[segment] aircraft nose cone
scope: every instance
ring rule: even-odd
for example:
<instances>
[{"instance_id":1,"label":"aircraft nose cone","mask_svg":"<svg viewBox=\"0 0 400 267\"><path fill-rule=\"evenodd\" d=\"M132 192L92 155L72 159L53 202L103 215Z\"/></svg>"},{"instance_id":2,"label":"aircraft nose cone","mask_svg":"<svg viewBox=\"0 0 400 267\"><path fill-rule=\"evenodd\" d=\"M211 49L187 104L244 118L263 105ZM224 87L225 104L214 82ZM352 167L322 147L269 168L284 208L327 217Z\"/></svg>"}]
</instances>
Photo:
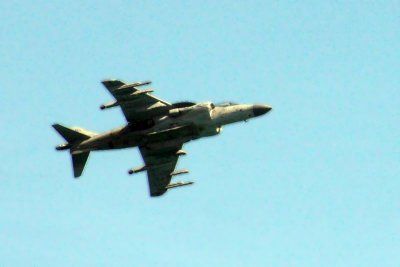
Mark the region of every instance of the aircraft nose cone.
<instances>
[{"instance_id":1,"label":"aircraft nose cone","mask_svg":"<svg viewBox=\"0 0 400 267\"><path fill-rule=\"evenodd\" d=\"M253 110L254 116L260 116L268 112L273 108L267 105L263 105L257 104L253 106Z\"/></svg>"}]
</instances>

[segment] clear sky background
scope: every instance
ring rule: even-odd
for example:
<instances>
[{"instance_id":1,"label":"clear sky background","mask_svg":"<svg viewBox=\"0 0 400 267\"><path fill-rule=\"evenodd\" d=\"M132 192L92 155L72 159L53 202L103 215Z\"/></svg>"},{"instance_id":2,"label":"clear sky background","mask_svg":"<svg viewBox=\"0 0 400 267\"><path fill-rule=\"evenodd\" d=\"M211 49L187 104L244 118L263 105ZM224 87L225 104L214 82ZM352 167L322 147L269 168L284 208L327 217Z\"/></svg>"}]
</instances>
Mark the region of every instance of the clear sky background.
<instances>
[{"instance_id":1,"label":"clear sky background","mask_svg":"<svg viewBox=\"0 0 400 267\"><path fill-rule=\"evenodd\" d=\"M1 127L0 208L0 266L326 266L399 267L400 261L400 1L71 1L0 1L0 123ZM185 147L188 155L180 160L178 167L191 169L191 173L178 178L195 181L194 186L171 190L161 198L149 198L146 175L127 176L127 169L143 164L137 149L92 153L81 180L73 180L69 153L55 151L54 146L64 141L50 126L54 122L79 126L99 132L123 125L125 120L119 109L100 111L98 106L112 99L99 82L107 78L117 78L129 81L152 79L157 96L171 102L186 100L219 102L268 103L275 109L269 114L251 121L226 127L220 136L189 143Z\"/></svg>"}]
</instances>

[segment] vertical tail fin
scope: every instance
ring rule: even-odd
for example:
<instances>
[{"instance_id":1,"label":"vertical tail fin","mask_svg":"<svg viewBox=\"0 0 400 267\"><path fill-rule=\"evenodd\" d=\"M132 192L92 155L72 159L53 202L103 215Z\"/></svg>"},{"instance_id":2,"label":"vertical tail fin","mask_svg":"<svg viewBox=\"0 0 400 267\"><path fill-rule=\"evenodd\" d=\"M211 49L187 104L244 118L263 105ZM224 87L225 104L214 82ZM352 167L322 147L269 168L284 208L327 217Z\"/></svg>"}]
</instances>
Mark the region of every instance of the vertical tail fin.
<instances>
[{"instance_id":1,"label":"vertical tail fin","mask_svg":"<svg viewBox=\"0 0 400 267\"><path fill-rule=\"evenodd\" d=\"M82 173L88 158L90 152L83 152L75 151L71 153L74 175L75 178L80 177Z\"/></svg>"}]
</instances>

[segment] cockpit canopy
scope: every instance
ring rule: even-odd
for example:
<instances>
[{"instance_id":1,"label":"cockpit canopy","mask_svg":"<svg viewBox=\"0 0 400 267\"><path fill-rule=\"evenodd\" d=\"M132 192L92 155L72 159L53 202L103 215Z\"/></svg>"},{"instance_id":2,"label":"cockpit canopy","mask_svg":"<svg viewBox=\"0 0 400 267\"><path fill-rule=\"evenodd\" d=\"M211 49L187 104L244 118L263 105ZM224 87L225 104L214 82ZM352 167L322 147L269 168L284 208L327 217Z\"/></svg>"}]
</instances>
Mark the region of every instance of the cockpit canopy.
<instances>
[{"instance_id":1,"label":"cockpit canopy","mask_svg":"<svg viewBox=\"0 0 400 267\"><path fill-rule=\"evenodd\" d=\"M232 102L224 102L222 103L218 103L214 105L217 107L226 107L231 106L238 105L238 103Z\"/></svg>"}]
</instances>

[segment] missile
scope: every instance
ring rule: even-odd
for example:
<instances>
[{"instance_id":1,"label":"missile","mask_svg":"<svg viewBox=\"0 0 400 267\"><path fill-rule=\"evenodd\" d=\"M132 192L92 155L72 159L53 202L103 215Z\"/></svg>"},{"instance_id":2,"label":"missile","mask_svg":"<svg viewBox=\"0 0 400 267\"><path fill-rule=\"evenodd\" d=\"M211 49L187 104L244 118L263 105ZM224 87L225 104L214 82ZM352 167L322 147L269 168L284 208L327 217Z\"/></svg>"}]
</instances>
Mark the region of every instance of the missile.
<instances>
[{"instance_id":1,"label":"missile","mask_svg":"<svg viewBox=\"0 0 400 267\"><path fill-rule=\"evenodd\" d=\"M148 169L148 167L144 165L144 166L139 167L128 170L128 173L131 174L138 173L144 171Z\"/></svg>"},{"instance_id":2,"label":"missile","mask_svg":"<svg viewBox=\"0 0 400 267\"><path fill-rule=\"evenodd\" d=\"M113 94L114 93L120 94L119 93L123 94L134 90L137 90L137 87L143 86L151 84L150 80L145 82L139 82L128 84L123 85L113 90Z\"/></svg>"},{"instance_id":3,"label":"missile","mask_svg":"<svg viewBox=\"0 0 400 267\"><path fill-rule=\"evenodd\" d=\"M136 96L149 93L154 92L154 90L150 89L146 90L139 90L131 94L130 96Z\"/></svg>"},{"instance_id":4,"label":"missile","mask_svg":"<svg viewBox=\"0 0 400 267\"><path fill-rule=\"evenodd\" d=\"M120 105L121 103L125 103L131 101L133 101L138 97L144 94L150 93L154 91L155 90L149 89L147 90L138 90L133 93L126 96L120 96L118 101L114 101L104 104L101 105L100 108L102 110L114 107Z\"/></svg>"},{"instance_id":5,"label":"missile","mask_svg":"<svg viewBox=\"0 0 400 267\"><path fill-rule=\"evenodd\" d=\"M119 105L119 102L118 101L115 101L111 102L104 104L101 105L100 108L102 110L114 107Z\"/></svg>"},{"instance_id":6,"label":"missile","mask_svg":"<svg viewBox=\"0 0 400 267\"><path fill-rule=\"evenodd\" d=\"M173 176L184 174L189 173L189 171L185 169L181 170L180 170L172 172L170 175Z\"/></svg>"},{"instance_id":7,"label":"missile","mask_svg":"<svg viewBox=\"0 0 400 267\"><path fill-rule=\"evenodd\" d=\"M170 164L168 163L170 162L166 162L164 163L157 164L151 165L145 165L135 168L133 168L129 170L128 171L129 174L132 174L140 172L150 170L148 169L160 167L166 165Z\"/></svg>"},{"instance_id":8,"label":"missile","mask_svg":"<svg viewBox=\"0 0 400 267\"><path fill-rule=\"evenodd\" d=\"M127 102L132 101L136 99L136 97L138 97L144 94L150 93L154 91L153 89L149 89L145 90L139 90L135 91L132 93L128 94L124 94L118 97L118 101L121 102Z\"/></svg>"},{"instance_id":9,"label":"missile","mask_svg":"<svg viewBox=\"0 0 400 267\"><path fill-rule=\"evenodd\" d=\"M145 81L143 82L136 82L129 84L122 85L122 86L117 89L117 90L124 89L132 88L137 87L143 86L151 84L151 81Z\"/></svg>"},{"instance_id":10,"label":"missile","mask_svg":"<svg viewBox=\"0 0 400 267\"><path fill-rule=\"evenodd\" d=\"M182 150L178 150L176 153L177 156L183 156L187 154L186 151Z\"/></svg>"},{"instance_id":11,"label":"missile","mask_svg":"<svg viewBox=\"0 0 400 267\"><path fill-rule=\"evenodd\" d=\"M176 188L177 187L189 185L193 184L195 182L188 181L190 182L180 182L182 181L174 183L173 183L166 186L166 189Z\"/></svg>"},{"instance_id":12,"label":"missile","mask_svg":"<svg viewBox=\"0 0 400 267\"><path fill-rule=\"evenodd\" d=\"M152 89L149 89L145 90L137 90L129 94L121 94L118 98L117 96L118 102L118 103L125 102L133 101L137 99L136 98L144 94L150 93L155 91Z\"/></svg>"},{"instance_id":13,"label":"missile","mask_svg":"<svg viewBox=\"0 0 400 267\"><path fill-rule=\"evenodd\" d=\"M67 143L63 144L61 144L57 146L56 145L56 150L65 150L71 148L71 144Z\"/></svg>"}]
</instances>

